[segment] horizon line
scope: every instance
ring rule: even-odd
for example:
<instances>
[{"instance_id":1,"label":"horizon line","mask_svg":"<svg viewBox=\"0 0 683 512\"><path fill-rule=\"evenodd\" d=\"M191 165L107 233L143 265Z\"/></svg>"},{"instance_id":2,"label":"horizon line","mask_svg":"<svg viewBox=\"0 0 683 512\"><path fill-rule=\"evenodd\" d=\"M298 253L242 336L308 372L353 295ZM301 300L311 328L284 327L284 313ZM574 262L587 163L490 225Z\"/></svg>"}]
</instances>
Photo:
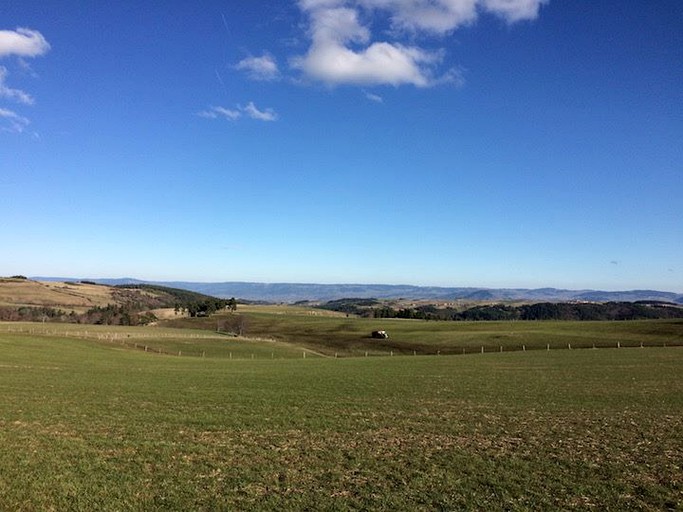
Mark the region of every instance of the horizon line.
<instances>
[{"instance_id":1,"label":"horizon line","mask_svg":"<svg viewBox=\"0 0 683 512\"><path fill-rule=\"evenodd\" d=\"M142 279L128 276L122 277L79 277L53 276L28 276L28 279L39 281L43 280L56 281L64 280L69 281L123 281L127 280L145 283L171 283L214 284L243 284L276 285L321 286L368 286L424 288L453 289L480 290L527 290L531 291L544 290L575 292L600 292L613 293L636 292L653 292L683 295L683 291L662 290L654 288L634 288L612 289L588 288L562 288L551 286L530 287L498 286L467 286L445 285L420 285L412 284L365 283L360 282L346 283L337 282L331 283L313 282L277 281L245 281L233 280L211 281L197 281L182 279Z\"/></svg>"}]
</instances>

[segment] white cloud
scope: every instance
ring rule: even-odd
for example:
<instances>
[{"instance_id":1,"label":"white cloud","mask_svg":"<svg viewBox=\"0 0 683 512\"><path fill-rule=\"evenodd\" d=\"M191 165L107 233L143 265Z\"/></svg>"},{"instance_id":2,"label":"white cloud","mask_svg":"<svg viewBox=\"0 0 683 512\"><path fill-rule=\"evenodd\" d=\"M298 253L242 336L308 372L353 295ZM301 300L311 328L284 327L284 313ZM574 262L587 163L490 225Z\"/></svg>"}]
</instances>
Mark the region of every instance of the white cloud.
<instances>
[{"instance_id":1,"label":"white cloud","mask_svg":"<svg viewBox=\"0 0 683 512\"><path fill-rule=\"evenodd\" d=\"M441 53L425 51L419 48L394 43L380 42L373 43L360 50L351 49L350 44L367 44L370 38L370 31L359 23L357 10L346 8L316 8L310 14L312 44L307 54L292 61L294 67L300 69L310 77L331 84L347 83L356 84L387 84L398 85L407 83L419 86L428 86L432 79L431 66L441 60Z\"/></svg>"},{"instance_id":2,"label":"white cloud","mask_svg":"<svg viewBox=\"0 0 683 512\"><path fill-rule=\"evenodd\" d=\"M394 85L411 84L422 87L431 85L431 71L427 65L437 61L437 56L415 47L409 47L381 42L372 44L363 51L354 51L339 43L329 42L325 44L313 45L306 56L293 62L294 66L304 71L308 76L330 84L363 84L367 85L388 84Z\"/></svg>"},{"instance_id":3,"label":"white cloud","mask_svg":"<svg viewBox=\"0 0 683 512\"><path fill-rule=\"evenodd\" d=\"M508 22L511 23L523 20L532 20L537 18L541 5L546 3L550 0L483 0L483 5L485 9L503 18Z\"/></svg>"},{"instance_id":4,"label":"white cloud","mask_svg":"<svg viewBox=\"0 0 683 512\"><path fill-rule=\"evenodd\" d=\"M256 80L265 81L276 80L280 74L275 58L265 53L262 57L249 57L242 60L234 67L239 70L245 71L250 78Z\"/></svg>"},{"instance_id":5,"label":"white cloud","mask_svg":"<svg viewBox=\"0 0 683 512\"><path fill-rule=\"evenodd\" d=\"M253 102L249 102L245 107L238 105L232 109L220 106L213 106L206 110L196 113L200 117L211 119L223 118L234 121L240 118L244 115L252 119L263 121L276 121L278 117L277 113L272 109L268 108L264 110L259 110Z\"/></svg>"},{"instance_id":6,"label":"white cloud","mask_svg":"<svg viewBox=\"0 0 683 512\"><path fill-rule=\"evenodd\" d=\"M7 75L7 69L0 65L0 98L4 98L28 105L32 105L34 103L34 99L27 93L21 90L8 87L5 83L5 79Z\"/></svg>"},{"instance_id":7,"label":"white cloud","mask_svg":"<svg viewBox=\"0 0 683 512\"><path fill-rule=\"evenodd\" d=\"M312 24L311 29L311 33L314 44L320 44L332 41L341 42L357 42L364 43L368 41L370 36L369 30L361 25L358 19L358 13L355 9L336 7L332 8L314 9L310 14Z\"/></svg>"},{"instance_id":8,"label":"white cloud","mask_svg":"<svg viewBox=\"0 0 683 512\"><path fill-rule=\"evenodd\" d=\"M382 10L388 13L395 27L418 31L428 31L438 33L445 33L475 22L480 12L488 12L500 17L510 23L518 21L535 19L538 15L540 6L550 0L357 0L358 4L367 9Z\"/></svg>"},{"instance_id":9,"label":"white cloud","mask_svg":"<svg viewBox=\"0 0 683 512\"><path fill-rule=\"evenodd\" d=\"M379 103L383 103L383 98L379 95L364 91L364 94L367 99L374 102Z\"/></svg>"},{"instance_id":10,"label":"white cloud","mask_svg":"<svg viewBox=\"0 0 683 512\"><path fill-rule=\"evenodd\" d=\"M0 57L14 55L24 57L34 57L45 54L50 48L49 44L40 32L25 28L18 28L15 30L0 30Z\"/></svg>"},{"instance_id":11,"label":"white cloud","mask_svg":"<svg viewBox=\"0 0 683 512\"><path fill-rule=\"evenodd\" d=\"M0 30L0 58L14 56L24 73L35 78L37 76L25 59L29 57L36 57L44 54L50 50L50 45L40 32L25 28L18 28L14 30ZM34 98L23 90L12 88L5 83L9 73L6 67L0 65L0 98L25 105L34 105ZM26 118L11 110L0 107L0 130L5 132L22 133L30 121Z\"/></svg>"},{"instance_id":12,"label":"white cloud","mask_svg":"<svg viewBox=\"0 0 683 512\"><path fill-rule=\"evenodd\" d=\"M442 36L462 26L474 23L481 13L488 12L510 23L537 18L541 5L550 0L298 0L298 7L308 16L311 44L306 54L292 59L292 66L310 78L333 85L340 84L395 85L409 84L419 87L426 87L444 83L462 83L461 73L453 69L443 72L436 72L444 57L444 52L424 49L413 44L407 45L397 41L373 41L370 23L374 16L387 16L393 28L392 34L396 38L409 31L411 35Z\"/></svg>"},{"instance_id":13,"label":"white cloud","mask_svg":"<svg viewBox=\"0 0 683 512\"><path fill-rule=\"evenodd\" d=\"M345 3L343 0L299 0L299 5L301 9L306 10L311 10L321 8L332 8L337 7Z\"/></svg>"},{"instance_id":14,"label":"white cloud","mask_svg":"<svg viewBox=\"0 0 683 512\"><path fill-rule=\"evenodd\" d=\"M360 0L360 4L367 9L383 10L389 14L392 24L395 28L413 31L424 31L442 34L456 28L473 22L477 16L477 8L478 0Z\"/></svg>"},{"instance_id":15,"label":"white cloud","mask_svg":"<svg viewBox=\"0 0 683 512\"><path fill-rule=\"evenodd\" d=\"M20 133L23 132L30 122L27 118L21 116L10 110L0 108L0 130L16 133Z\"/></svg>"},{"instance_id":16,"label":"white cloud","mask_svg":"<svg viewBox=\"0 0 683 512\"><path fill-rule=\"evenodd\" d=\"M217 106L211 106L210 109L198 112L197 114L198 116L210 119L215 119L220 117L231 120L235 120L241 117L242 114L241 111L233 109L228 109L223 107Z\"/></svg>"},{"instance_id":17,"label":"white cloud","mask_svg":"<svg viewBox=\"0 0 683 512\"><path fill-rule=\"evenodd\" d=\"M247 115L253 119L264 121L275 121L279 118L273 109L267 108L262 111L255 106L253 102L249 102L246 107L243 108L243 110Z\"/></svg>"}]
</instances>

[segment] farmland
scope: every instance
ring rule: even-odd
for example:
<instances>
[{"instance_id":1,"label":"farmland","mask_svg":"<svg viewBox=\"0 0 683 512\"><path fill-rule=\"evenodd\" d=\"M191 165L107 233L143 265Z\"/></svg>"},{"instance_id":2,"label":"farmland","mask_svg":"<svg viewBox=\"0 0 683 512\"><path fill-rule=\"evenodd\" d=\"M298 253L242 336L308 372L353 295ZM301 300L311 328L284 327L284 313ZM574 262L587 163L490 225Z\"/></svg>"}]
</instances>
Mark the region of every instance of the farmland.
<instances>
[{"instance_id":1,"label":"farmland","mask_svg":"<svg viewBox=\"0 0 683 512\"><path fill-rule=\"evenodd\" d=\"M390 323L336 316L316 316L304 310L247 310L250 340L215 333L215 319L196 319L192 329L1 323L0 337L0 501L6 510L229 510L233 509L400 510L467 509L508 510L606 509L674 510L683 507L683 381L683 349L664 345L681 339L681 322L559 323L443 323L394 320ZM365 358L368 331L375 326L390 330L396 358L379 346ZM559 350L569 340L592 345L594 339L622 349ZM473 347L468 356L411 355L421 345L424 353ZM332 355L350 335L358 344L334 359ZM488 339L487 354L475 350ZM525 343L530 350L508 351ZM199 328L211 320L213 329Z\"/></svg>"},{"instance_id":2,"label":"farmland","mask_svg":"<svg viewBox=\"0 0 683 512\"><path fill-rule=\"evenodd\" d=\"M332 356L397 355L438 355L489 352L546 349L625 347L683 345L683 320L631 321L616 322L612 321L587 322L559 321L452 322L393 319L376 319L358 318L312 309L277 306L250 306L239 308L246 321L245 332L247 336L292 343ZM168 320L164 325L212 329L230 314L210 318ZM386 330L391 338L384 340L370 340L370 333L375 330Z\"/></svg>"}]
</instances>

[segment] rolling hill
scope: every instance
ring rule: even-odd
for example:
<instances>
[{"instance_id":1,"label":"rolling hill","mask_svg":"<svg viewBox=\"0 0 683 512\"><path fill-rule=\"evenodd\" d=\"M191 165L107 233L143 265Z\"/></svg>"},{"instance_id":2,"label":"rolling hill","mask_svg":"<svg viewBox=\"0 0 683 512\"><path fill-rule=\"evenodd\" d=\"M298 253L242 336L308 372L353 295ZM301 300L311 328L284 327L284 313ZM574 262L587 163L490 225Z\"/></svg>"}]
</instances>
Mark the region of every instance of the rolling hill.
<instances>
[{"instance_id":1,"label":"rolling hill","mask_svg":"<svg viewBox=\"0 0 683 512\"><path fill-rule=\"evenodd\" d=\"M189 290L149 284L123 284L115 286L88 280L64 280L60 281L48 280L38 280L13 277L15 278L0 278L0 307L25 308L53 308L80 313L96 308L121 307L136 311L141 311L162 308L185 307L190 304L203 302L215 298Z\"/></svg>"}]
</instances>

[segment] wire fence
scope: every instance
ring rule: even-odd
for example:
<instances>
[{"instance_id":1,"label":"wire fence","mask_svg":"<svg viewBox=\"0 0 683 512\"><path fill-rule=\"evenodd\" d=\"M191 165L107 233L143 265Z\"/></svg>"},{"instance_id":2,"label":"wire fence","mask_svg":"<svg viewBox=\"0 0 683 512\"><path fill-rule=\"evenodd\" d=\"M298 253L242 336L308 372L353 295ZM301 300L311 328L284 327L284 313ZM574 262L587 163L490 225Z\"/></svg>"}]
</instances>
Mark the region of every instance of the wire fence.
<instances>
[{"instance_id":1,"label":"wire fence","mask_svg":"<svg viewBox=\"0 0 683 512\"><path fill-rule=\"evenodd\" d=\"M231 352L224 349L217 353L190 347L178 350L162 346L172 340L183 342L192 341L236 341L246 343L257 343L262 342L277 343L275 339L237 337L229 333L193 333L189 332L167 333L161 332L149 333L126 330L115 332L104 327L100 329L53 329L46 325L19 325L7 323L0 323L0 333L89 340L116 345L129 349L166 356L214 358L242 360L249 359L276 359L283 358L282 353L264 350L250 352L244 349ZM306 358L392 357L415 356L449 356L536 351L579 350L591 349L652 348L683 347L683 336L659 341L636 341L632 340L611 342L601 341L597 343L583 342L573 343L519 344L489 344L458 346L429 350L423 348L419 351L397 346L393 349L376 349L329 352L325 353L310 349L290 350L286 358L290 359L295 357Z\"/></svg>"}]
</instances>

